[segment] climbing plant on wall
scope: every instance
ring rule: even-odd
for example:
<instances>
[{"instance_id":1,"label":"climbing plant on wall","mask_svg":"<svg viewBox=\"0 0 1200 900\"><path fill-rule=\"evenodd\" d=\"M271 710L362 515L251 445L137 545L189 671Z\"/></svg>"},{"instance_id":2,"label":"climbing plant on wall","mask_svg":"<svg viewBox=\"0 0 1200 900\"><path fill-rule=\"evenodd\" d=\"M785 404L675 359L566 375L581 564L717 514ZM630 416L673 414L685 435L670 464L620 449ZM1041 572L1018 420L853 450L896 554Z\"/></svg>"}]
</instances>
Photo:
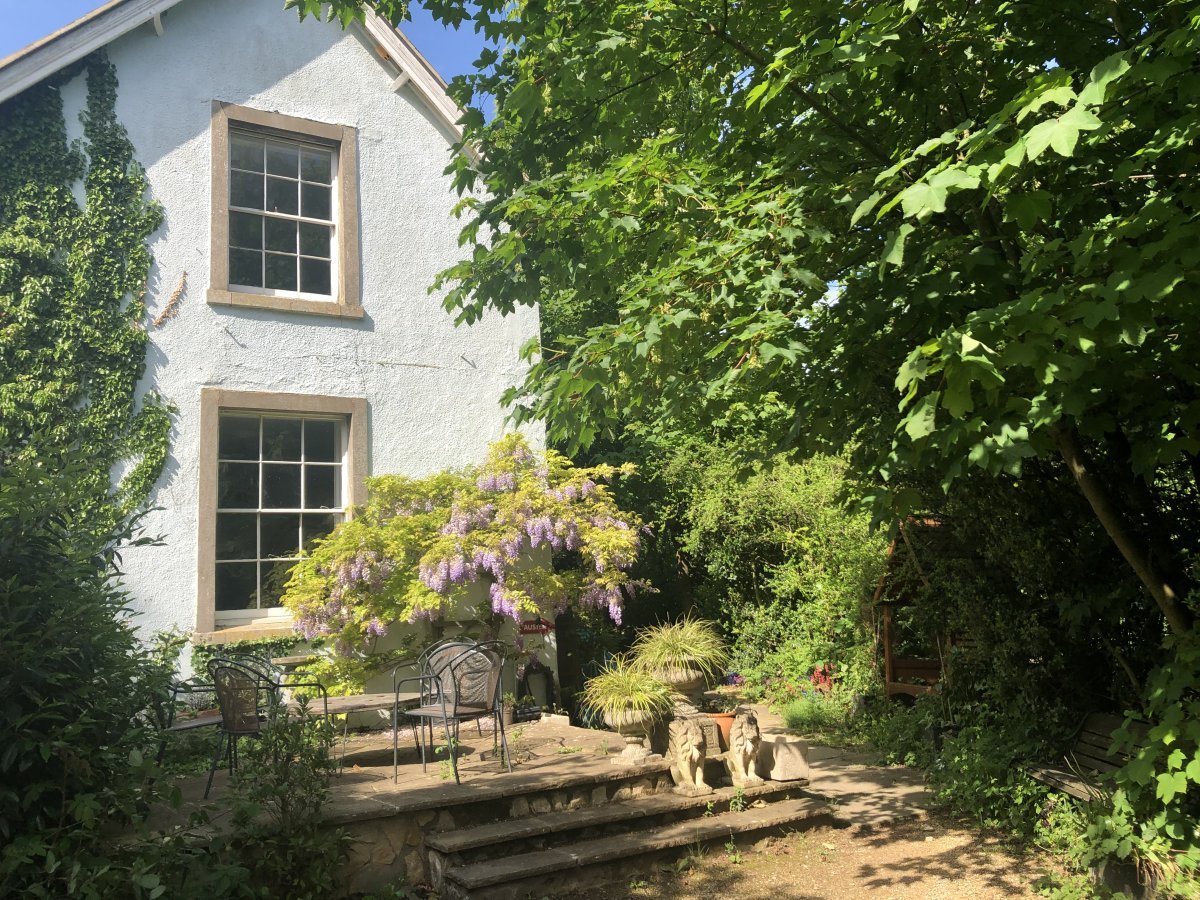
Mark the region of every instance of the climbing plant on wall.
<instances>
[{"instance_id":1,"label":"climbing plant on wall","mask_svg":"<svg viewBox=\"0 0 1200 900\"><path fill-rule=\"evenodd\" d=\"M168 407L153 394L139 401L135 389L145 367L147 337L143 300L152 259L146 242L163 220L159 207L147 199L147 180L124 128L116 118L117 79L114 66L100 53L0 105L0 264L0 468L18 459L44 459L48 467L66 448L77 447L91 464L77 475L70 515L76 526L101 533L144 502L165 461L170 423ZM87 99L83 115L84 141L69 143L61 87L79 74L81 66L86 75ZM126 466L114 496L111 473L122 462Z\"/></svg>"},{"instance_id":2,"label":"climbing plant on wall","mask_svg":"<svg viewBox=\"0 0 1200 900\"><path fill-rule=\"evenodd\" d=\"M296 630L308 640L326 640L344 661L371 647L392 622L438 621L452 613L458 603L476 601L479 622L496 629L505 618L552 617L571 607L601 609L619 625L625 600L644 586L628 575L640 549L641 519L617 507L607 483L633 472L632 465L577 468L555 451L534 452L519 434L511 434L492 445L482 466L439 472L421 479L389 474L368 480L369 500L353 519L340 525L295 566L281 602L294 614ZM340 663L333 668L342 681L352 668Z\"/></svg>"}]
</instances>

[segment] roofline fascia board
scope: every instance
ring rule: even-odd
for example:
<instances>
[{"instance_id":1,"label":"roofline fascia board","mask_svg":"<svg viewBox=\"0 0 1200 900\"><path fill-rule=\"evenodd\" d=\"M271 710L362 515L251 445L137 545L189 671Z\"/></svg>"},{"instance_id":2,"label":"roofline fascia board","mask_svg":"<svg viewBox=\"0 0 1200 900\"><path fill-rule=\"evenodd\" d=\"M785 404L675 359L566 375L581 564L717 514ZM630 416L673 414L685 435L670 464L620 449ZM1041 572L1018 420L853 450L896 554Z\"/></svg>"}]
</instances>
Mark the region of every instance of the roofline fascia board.
<instances>
[{"instance_id":1,"label":"roofline fascia board","mask_svg":"<svg viewBox=\"0 0 1200 900\"><path fill-rule=\"evenodd\" d=\"M392 64L396 66L401 74L408 76L410 84L425 101L430 108L457 139L461 140L462 132L459 120L463 113L446 92L446 84L431 65L402 33L395 29L383 18L368 10L362 20L362 28L373 41L386 52Z\"/></svg>"},{"instance_id":2,"label":"roofline fascia board","mask_svg":"<svg viewBox=\"0 0 1200 900\"><path fill-rule=\"evenodd\" d=\"M0 102L4 102L142 25L159 21L162 14L183 0L112 0L108 4L0 61ZM459 120L463 112L448 95L445 82L433 67L404 35L375 13L367 9L361 24L363 30L401 74L408 76L408 82L455 138L461 141L462 131Z\"/></svg>"},{"instance_id":3,"label":"roofline fascia board","mask_svg":"<svg viewBox=\"0 0 1200 900\"><path fill-rule=\"evenodd\" d=\"M17 52L5 60L0 60L0 103L7 100L141 25L149 23L182 0L112 0L114 1L44 39Z\"/></svg>"}]
</instances>

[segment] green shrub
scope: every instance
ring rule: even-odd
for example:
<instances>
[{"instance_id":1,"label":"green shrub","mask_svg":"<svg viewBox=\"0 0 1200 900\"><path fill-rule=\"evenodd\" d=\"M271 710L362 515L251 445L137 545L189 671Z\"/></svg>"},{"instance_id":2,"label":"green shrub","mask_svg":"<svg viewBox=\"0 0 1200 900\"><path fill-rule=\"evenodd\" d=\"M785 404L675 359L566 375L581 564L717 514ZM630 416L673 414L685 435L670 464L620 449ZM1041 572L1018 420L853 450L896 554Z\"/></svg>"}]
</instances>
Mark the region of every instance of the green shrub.
<instances>
[{"instance_id":1,"label":"green shrub","mask_svg":"<svg viewBox=\"0 0 1200 900\"><path fill-rule=\"evenodd\" d=\"M334 736L328 722L303 708L299 715L281 716L265 729L260 740L246 742L233 783L234 831L228 838L228 847L247 871L252 896L294 900L325 898L337 894L350 839L343 831L322 825L321 810L328 796L328 780L337 768L329 755Z\"/></svg>"},{"instance_id":2,"label":"green shrub","mask_svg":"<svg viewBox=\"0 0 1200 900\"><path fill-rule=\"evenodd\" d=\"M1034 781L1023 771L1023 764L1028 763L1027 744L1012 738L1012 732L983 726L969 726L944 739L942 751L928 770L928 777L937 797L958 811L969 816L982 827L999 828L1026 835L1032 833L1049 790Z\"/></svg>"},{"instance_id":3,"label":"green shrub","mask_svg":"<svg viewBox=\"0 0 1200 900\"><path fill-rule=\"evenodd\" d=\"M678 531L680 547L695 585L698 607L719 620L733 639L732 668L746 678L750 692L782 703L809 686L814 669L831 663L836 693L848 695L869 693L878 683L873 654L874 629L869 601L885 561L887 538L871 531L869 516L846 509L847 465L841 457L820 456L799 464L776 458L773 466L744 471L735 448L682 438L654 462L659 479L666 484L666 498L658 515Z\"/></svg>"},{"instance_id":4,"label":"green shrub","mask_svg":"<svg viewBox=\"0 0 1200 900\"><path fill-rule=\"evenodd\" d=\"M1131 756L1129 763L1115 773L1111 806L1092 819L1088 829L1089 853L1095 861L1110 856L1133 860L1163 888L1181 896L1200 896L1200 627L1189 635L1169 638L1166 647L1168 662L1153 671L1147 683L1145 705L1116 736L1116 745ZM1130 724L1135 718L1151 723L1145 740L1140 740Z\"/></svg>"},{"instance_id":5,"label":"green shrub","mask_svg":"<svg viewBox=\"0 0 1200 900\"><path fill-rule=\"evenodd\" d=\"M778 710L787 728L807 733L826 732L835 732L846 728L848 711L845 705L836 700L820 695L810 695L789 702Z\"/></svg>"},{"instance_id":6,"label":"green shrub","mask_svg":"<svg viewBox=\"0 0 1200 900\"><path fill-rule=\"evenodd\" d=\"M139 642L116 578L117 544L127 533L102 542L63 517L78 460L70 457L47 465L17 461L0 472L0 697L0 732L6 736L0 758L0 895L26 894L36 897L88 896L119 888L127 874L110 860L104 836L113 829L137 820L159 793L149 782L154 736L150 711L163 702L171 671Z\"/></svg>"}]
</instances>

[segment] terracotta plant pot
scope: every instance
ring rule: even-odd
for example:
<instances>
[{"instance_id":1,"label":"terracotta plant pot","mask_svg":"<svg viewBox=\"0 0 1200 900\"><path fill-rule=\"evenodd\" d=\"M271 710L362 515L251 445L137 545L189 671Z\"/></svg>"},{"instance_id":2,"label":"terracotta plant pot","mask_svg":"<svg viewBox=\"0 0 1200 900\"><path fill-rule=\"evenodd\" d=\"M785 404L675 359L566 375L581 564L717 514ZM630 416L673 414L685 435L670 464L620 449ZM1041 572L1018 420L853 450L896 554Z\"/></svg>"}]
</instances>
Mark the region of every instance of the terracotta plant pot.
<instances>
[{"instance_id":1,"label":"terracotta plant pot","mask_svg":"<svg viewBox=\"0 0 1200 900\"><path fill-rule=\"evenodd\" d=\"M721 744L720 751L726 751L730 749L730 738L732 726L735 716L735 712L711 712L705 714L715 722L719 731Z\"/></svg>"}]
</instances>

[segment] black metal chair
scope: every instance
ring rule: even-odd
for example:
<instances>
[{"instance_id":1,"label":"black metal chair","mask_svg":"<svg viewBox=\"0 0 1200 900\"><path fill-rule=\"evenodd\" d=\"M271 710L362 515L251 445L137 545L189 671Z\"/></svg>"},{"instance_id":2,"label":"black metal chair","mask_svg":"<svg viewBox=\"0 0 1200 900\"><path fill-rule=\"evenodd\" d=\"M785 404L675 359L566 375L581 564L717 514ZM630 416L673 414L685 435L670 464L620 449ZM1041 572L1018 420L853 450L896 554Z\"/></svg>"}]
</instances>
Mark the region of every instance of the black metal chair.
<instances>
[{"instance_id":1,"label":"black metal chair","mask_svg":"<svg viewBox=\"0 0 1200 900\"><path fill-rule=\"evenodd\" d=\"M414 660L410 660L394 668L392 672L393 692L396 698L393 707L392 727L393 733L393 782L398 780L399 715L401 706L401 687L406 684L420 683L418 705L424 706L431 701L424 688L426 684L435 686L436 682L421 680L423 676L429 676L441 671L452 658L464 650L476 645L475 641L455 637L440 639L428 647ZM417 675L400 678L402 670L415 670ZM429 724L430 740L432 742L432 724Z\"/></svg>"},{"instance_id":2,"label":"black metal chair","mask_svg":"<svg viewBox=\"0 0 1200 900\"><path fill-rule=\"evenodd\" d=\"M165 756L169 735L193 731L201 728L219 726L221 722L219 711L212 710L216 703L213 686L197 677L172 683L166 711L166 719L160 730L160 742L155 764L161 765ZM178 715L181 706L188 707L193 714L179 720Z\"/></svg>"},{"instance_id":3,"label":"black metal chair","mask_svg":"<svg viewBox=\"0 0 1200 900\"><path fill-rule=\"evenodd\" d=\"M275 675L278 670L256 658L236 657L213 657L208 663L207 668L220 711L219 736L204 795L208 799L216 769L223 755L228 755L230 774L238 768L238 742L241 737L258 737L264 729L282 711L286 716L288 708L285 690L302 687L315 689L323 700L326 721L328 717L328 693L319 682L286 682Z\"/></svg>"},{"instance_id":4,"label":"black metal chair","mask_svg":"<svg viewBox=\"0 0 1200 900\"><path fill-rule=\"evenodd\" d=\"M512 771L501 709L501 675L505 657L504 646L500 641L453 646L444 643L427 652L427 672L397 682L397 688L406 681L420 684L421 703L418 707L404 711L414 722L414 738L421 755L423 771L427 769L426 745L432 742L433 724L440 721L446 738L447 751L456 783L461 783L457 766L457 756L459 729L462 722L476 721L482 735L481 721L490 716L493 720L494 749L497 734L508 770ZM424 739L426 725L431 737L427 743Z\"/></svg>"}]
</instances>

